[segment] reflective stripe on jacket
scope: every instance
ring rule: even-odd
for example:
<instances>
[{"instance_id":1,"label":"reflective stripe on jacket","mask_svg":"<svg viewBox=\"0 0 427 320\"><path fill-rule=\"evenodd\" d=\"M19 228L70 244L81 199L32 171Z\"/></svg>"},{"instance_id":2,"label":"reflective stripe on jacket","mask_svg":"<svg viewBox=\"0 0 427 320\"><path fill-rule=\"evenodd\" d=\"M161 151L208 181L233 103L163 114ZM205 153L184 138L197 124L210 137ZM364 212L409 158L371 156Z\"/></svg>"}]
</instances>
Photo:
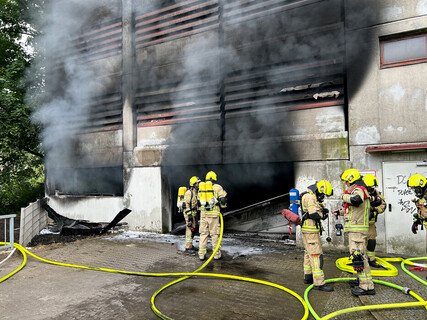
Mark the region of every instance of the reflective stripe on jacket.
<instances>
[{"instance_id":1,"label":"reflective stripe on jacket","mask_svg":"<svg viewBox=\"0 0 427 320\"><path fill-rule=\"evenodd\" d=\"M425 193L423 197L415 201L415 204L417 208L418 217L423 221L424 226L426 226L427 228L427 197Z\"/></svg>"},{"instance_id":2,"label":"reflective stripe on jacket","mask_svg":"<svg viewBox=\"0 0 427 320\"><path fill-rule=\"evenodd\" d=\"M184 201L186 204L186 208L184 211L184 215L196 215L198 210L198 199L197 195L198 193L196 189L192 188L186 191L184 195Z\"/></svg>"},{"instance_id":3,"label":"reflective stripe on jacket","mask_svg":"<svg viewBox=\"0 0 427 320\"><path fill-rule=\"evenodd\" d=\"M301 210L305 213L309 214L318 213L322 218L323 212L323 208L318 201L314 193L308 188L308 192L302 196L301 201ZM308 218L304 220L304 221L301 227L301 232L320 232L319 224L313 219Z\"/></svg>"},{"instance_id":4,"label":"reflective stripe on jacket","mask_svg":"<svg viewBox=\"0 0 427 320\"><path fill-rule=\"evenodd\" d=\"M343 200L345 203L344 218L345 222L344 231L368 233L369 227L369 222L370 206L369 195L366 188L356 185L357 186L352 186L347 190L343 196ZM360 205L356 206L351 203L351 197L359 195L363 201Z\"/></svg>"}]
</instances>

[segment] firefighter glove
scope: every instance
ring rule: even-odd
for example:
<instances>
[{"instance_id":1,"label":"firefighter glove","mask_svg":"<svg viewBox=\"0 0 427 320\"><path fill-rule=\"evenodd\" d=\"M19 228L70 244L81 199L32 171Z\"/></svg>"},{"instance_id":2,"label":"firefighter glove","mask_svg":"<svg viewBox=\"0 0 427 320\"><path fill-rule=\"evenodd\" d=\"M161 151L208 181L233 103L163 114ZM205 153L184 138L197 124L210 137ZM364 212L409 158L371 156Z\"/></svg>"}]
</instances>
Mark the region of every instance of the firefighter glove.
<instances>
[{"instance_id":1,"label":"firefighter glove","mask_svg":"<svg viewBox=\"0 0 427 320\"><path fill-rule=\"evenodd\" d=\"M182 202L182 209L186 209L186 202Z\"/></svg>"},{"instance_id":2,"label":"firefighter glove","mask_svg":"<svg viewBox=\"0 0 427 320\"><path fill-rule=\"evenodd\" d=\"M371 196L370 202L371 200L371 206L374 207L380 206L382 202L380 197L376 196L372 197Z\"/></svg>"},{"instance_id":3,"label":"firefighter glove","mask_svg":"<svg viewBox=\"0 0 427 320\"><path fill-rule=\"evenodd\" d=\"M364 267L363 255L360 251L356 250L354 250L351 255L350 258L350 259L352 262L353 269L357 272L359 272L363 271Z\"/></svg>"},{"instance_id":4,"label":"firefighter glove","mask_svg":"<svg viewBox=\"0 0 427 320\"><path fill-rule=\"evenodd\" d=\"M327 208L323 208L323 213L322 220L324 220L328 218L329 210Z\"/></svg>"},{"instance_id":5,"label":"firefighter glove","mask_svg":"<svg viewBox=\"0 0 427 320\"><path fill-rule=\"evenodd\" d=\"M221 197L220 199L219 197L220 207L222 208L226 208L227 206L227 198L225 197Z\"/></svg>"},{"instance_id":6,"label":"firefighter glove","mask_svg":"<svg viewBox=\"0 0 427 320\"><path fill-rule=\"evenodd\" d=\"M187 227L191 228L193 224L193 220L191 215L188 215L187 226Z\"/></svg>"},{"instance_id":7,"label":"firefighter glove","mask_svg":"<svg viewBox=\"0 0 427 320\"><path fill-rule=\"evenodd\" d=\"M369 220L377 218L376 217L377 213L375 209L374 209L370 211Z\"/></svg>"},{"instance_id":8,"label":"firefighter glove","mask_svg":"<svg viewBox=\"0 0 427 320\"><path fill-rule=\"evenodd\" d=\"M418 226L420 223L419 224L419 219L415 219L411 228L412 233L417 234Z\"/></svg>"},{"instance_id":9,"label":"firefighter glove","mask_svg":"<svg viewBox=\"0 0 427 320\"><path fill-rule=\"evenodd\" d=\"M336 216L339 216L340 214L340 213L339 209L336 209L331 212Z\"/></svg>"}]
</instances>

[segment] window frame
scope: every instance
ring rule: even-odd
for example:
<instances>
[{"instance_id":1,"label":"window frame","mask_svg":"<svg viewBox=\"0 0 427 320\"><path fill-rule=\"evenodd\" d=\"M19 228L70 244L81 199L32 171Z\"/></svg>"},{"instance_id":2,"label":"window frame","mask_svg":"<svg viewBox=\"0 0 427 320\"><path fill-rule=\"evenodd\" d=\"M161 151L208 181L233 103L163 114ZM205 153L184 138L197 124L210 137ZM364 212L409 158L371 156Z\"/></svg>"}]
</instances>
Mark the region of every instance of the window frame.
<instances>
[{"instance_id":1,"label":"window frame","mask_svg":"<svg viewBox=\"0 0 427 320\"><path fill-rule=\"evenodd\" d=\"M390 38L386 38L380 39L380 69L409 65L420 63L427 62L427 32L423 32L415 34L402 36L397 36ZM419 37L424 37L426 44L426 53L425 57L418 58L412 59L402 60L394 62L384 63L384 44L388 43L417 38L421 38Z\"/></svg>"}]
</instances>

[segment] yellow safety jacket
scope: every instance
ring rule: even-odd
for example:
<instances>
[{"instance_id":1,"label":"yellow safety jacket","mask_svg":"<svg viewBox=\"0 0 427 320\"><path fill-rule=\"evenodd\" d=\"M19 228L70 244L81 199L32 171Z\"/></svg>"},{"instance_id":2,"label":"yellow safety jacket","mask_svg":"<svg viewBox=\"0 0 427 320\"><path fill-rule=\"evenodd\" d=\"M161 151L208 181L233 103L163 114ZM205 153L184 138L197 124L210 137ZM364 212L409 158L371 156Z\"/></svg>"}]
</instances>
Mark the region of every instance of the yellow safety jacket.
<instances>
[{"instance_id":1,"label":"yellow safety jacket","mask_svg":"<svg viewBox=\"0 0 427 320\"><path fill-rule=\"evenodd\" d=\"M387 205L384 197L379 190L375 189L376 196L380 198L381 200L381 204L375 207L374 208L371 204L371 211L374 211L374 214L369 221L370 226L371 225L376 223L378 214L382 214L385 210Z\"/></svg>"},{"instance_id":2,"label":"yellow safety jacket","mask_svg":"<svg viewBox=\"0 0 427 320\"><path fill-rule=\"evenodd\" d=\"M201 215L215 215L219 216L220 214L220 203L218 202L216 204L211 207L205 206L201 206ZM214 184L212 185L214 196L214 198L218 201L218 199L222 198L227 196L227 193L220 184Z\"/></svg>"},{"instance_id":3,"label":"yellow safety jacket","mask_svg":"<svg viewBox=\"0 0 427 320\"><path fill-rule=\"evenodd\" d=\"M369 227L369 221L370 207L369 194L366 188L358 185L353 185L355 186L350 186L343 196L344 206L344 230L350 232L355 232L368 233ZM357 206L352 204L351 199L355 195L359 195L363 202Z\"/></svg>"},{"instance_id":4,"label":"yellow safety jacket","mask_svg":"<svg viewBox=\"0 0 427 320\"><path fill-rule=\"evenodd\" d=\"M304 213L308 214L312 214L317 212L323 218L323 207L318 201L316 196L312 190L308 189L307 193L304 194L301 199L301 209ZM321 224L312 219L308 218L304 220L301 226L301 230L303 233L312 232L320 232L320 225Z\"/></svg>"}]
</instances>

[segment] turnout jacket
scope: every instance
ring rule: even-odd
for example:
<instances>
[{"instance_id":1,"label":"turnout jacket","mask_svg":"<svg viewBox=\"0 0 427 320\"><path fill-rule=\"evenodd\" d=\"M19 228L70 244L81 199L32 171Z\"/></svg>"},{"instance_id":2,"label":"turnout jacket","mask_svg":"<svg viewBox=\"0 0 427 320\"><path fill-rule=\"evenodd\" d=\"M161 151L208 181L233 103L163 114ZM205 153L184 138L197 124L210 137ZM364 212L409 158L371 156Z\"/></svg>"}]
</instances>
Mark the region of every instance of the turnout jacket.
<instances>
[{"instance_id":1,"label":"turnout jacket","mask_svg":"<svg viewBox=\"0 0 427 320\"><path fill-rule=\"evenodd\" d=\"M384 197L379 190L375 189L375 195L376 199L372 202L371 200L371 207L370 211L371 211L369 223L371 225L376 223L378 214L382 214L385 210L387 205Z\"/></svg>"},{"instance_id":2,"label":"turnout jacket","mask_svg":"<svg viewBox=\"0 0 427 320\"><path fill-rule=\"evenodd\" d=\"M344 230L350 232L359 232L367 234L369 229L369 221L370 207L369 194L367 190L364 186L356 185L352 185L346 188L345 193L343 196L344 206L344 210L339 212L343 212L345 224L344 225Z\"/></svg>"},{"instance_id":3,"label":"turnout jacket","mask_svg":"<svg viewBox=\"0 0 427 320\"><path fill-rule=\"evenodd\" d=\"M427 192L425 193L424 193L423 197L418 199L414 199L412 200L415 204L417 208L417 210L418 216L423 223L426 228L427 228Z\"/></svg>"},{"instance_id":4,"label":"turnout jacket","mask_svg":"<svg viewBox=\"0 0 427 320\"><path fill-rule=\"evenodd\" d=\"M184 199L186 206L184 213L185 216L190 215L196 215L198 210L198 196L197 198L198 193L196 189L192 188L190 188L185 192Z\"/></svg>"},{"instance_id":5,"label":"turnout jacket","mask_svg":"<svg viewBox=\"0 0 427 320\"><path fill-rule=\"evenodd\" d=\"M312 190L308 188L307 193L302 195L301 202L301 210L303 211L303 215L306 214L308 215L316 213L323 219L323 204L319 203L316 196ZM308 217L307 217L301 225L301 229L302 233L320 232L321 225L319 220L317 221Z\"/></svg>"}]
</instances>

